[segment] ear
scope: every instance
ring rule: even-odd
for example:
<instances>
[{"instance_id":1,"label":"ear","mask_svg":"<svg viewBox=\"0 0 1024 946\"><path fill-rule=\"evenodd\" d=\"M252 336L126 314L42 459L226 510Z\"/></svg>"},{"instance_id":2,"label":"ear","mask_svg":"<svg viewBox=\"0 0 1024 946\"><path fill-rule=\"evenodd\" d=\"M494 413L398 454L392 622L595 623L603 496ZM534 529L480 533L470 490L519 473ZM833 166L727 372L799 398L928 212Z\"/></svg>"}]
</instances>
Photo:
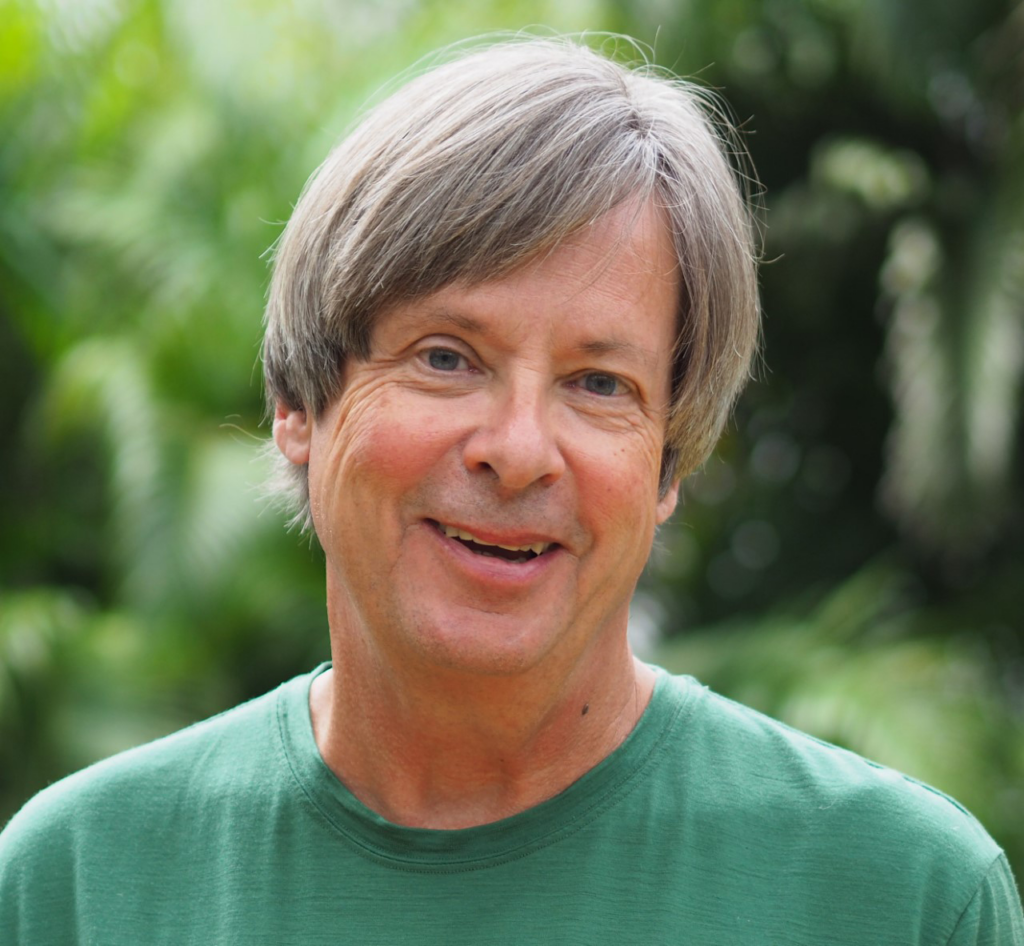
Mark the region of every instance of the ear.
<instances>
[{"instance_id":1,"label":"ear","mask_svg":"<svg viewBox=\"0 0 1024 946\"><path fill-rule=\"evenodd\" d=\"M276 405L273 427L273 438L279 450L288 460L297 465L306 465L309 460L313 421L305 409L293 409L278 401Z\"/></svg>"},{"instance_id":2,"label":"ear","mask_svg":"<svg viewBox=\"0 0 1024 946\"><path fill-rule=\"evenodd\" d=\"M659 526L669 519L677 506L680 482L676 480L670 486L663 496L659 499L656 508L656 521Z\"/></svg>"}]
</instances>

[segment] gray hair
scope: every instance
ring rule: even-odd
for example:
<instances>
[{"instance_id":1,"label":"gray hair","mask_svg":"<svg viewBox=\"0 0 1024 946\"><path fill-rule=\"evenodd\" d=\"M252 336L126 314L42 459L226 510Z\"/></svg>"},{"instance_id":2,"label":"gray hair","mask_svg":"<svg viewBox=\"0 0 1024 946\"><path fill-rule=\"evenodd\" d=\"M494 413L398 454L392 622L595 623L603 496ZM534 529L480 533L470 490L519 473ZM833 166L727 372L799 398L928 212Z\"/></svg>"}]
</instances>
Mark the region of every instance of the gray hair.
<instances>
[{"instance_id":1,"label":"gray hair","mask_svg":"<svg viewBox=\"0 0 1024 946\"><path fill-rule=\"evenodd\" d=\"M346 358L367 359L374 318L398 302L423 297L456 282L473 285L511 273L625 201L652 202L666 211L678 259L682 285L661 478L662 490L706 460L749 373L758 338L757 245L745 152L714 96L691 83L663 75L648 64L627 68L570 39L523 39L472 51L422 74L370 111L309 180L277 247L267 308L263 356L267 402L321 414L340 392ZM295 510L294 523L310 526L307 469L282 458L277 487Z\"/></svg>"}]
</instances>

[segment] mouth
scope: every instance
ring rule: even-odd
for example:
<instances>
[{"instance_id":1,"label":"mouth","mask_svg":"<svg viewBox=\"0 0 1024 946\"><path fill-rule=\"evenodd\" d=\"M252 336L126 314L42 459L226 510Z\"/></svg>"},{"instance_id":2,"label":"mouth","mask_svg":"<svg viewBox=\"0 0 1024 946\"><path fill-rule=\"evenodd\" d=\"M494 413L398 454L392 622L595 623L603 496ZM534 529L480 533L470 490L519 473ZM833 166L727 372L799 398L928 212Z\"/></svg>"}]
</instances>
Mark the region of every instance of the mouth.
<instances>
[{"instance_id":1,"label":"mouth","mask_svg":"<svg viewBox=\"0 0 1024 946\"><path fill-rule=\"evenodd\" d=\"M433 525L445 536L458 542L475 554L485 557L495 557L516 564L525 563L558 547L557 543L543 541L521 545L512 545L487 542L470 533L465 530L432 520Z\"/></svg>"}]
</instances>

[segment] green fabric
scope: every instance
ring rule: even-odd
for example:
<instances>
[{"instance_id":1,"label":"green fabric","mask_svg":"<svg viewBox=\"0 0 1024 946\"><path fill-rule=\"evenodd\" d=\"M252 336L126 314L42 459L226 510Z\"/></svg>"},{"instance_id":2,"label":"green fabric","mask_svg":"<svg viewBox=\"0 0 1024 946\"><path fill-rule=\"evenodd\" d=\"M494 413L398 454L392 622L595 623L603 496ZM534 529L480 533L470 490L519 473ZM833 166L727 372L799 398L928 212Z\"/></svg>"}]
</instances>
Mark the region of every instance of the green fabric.
<instances>
[{"instance_id":1,"label":"green fabric","mask_svg":"<svg viewBox=\"0 0 1024 946\"><path fill-rule=\"evenodd\" d=\"M29 803L0 836L0 944L342 944L670 944L824 946L831 944L1024 944L1024 922L1010 869L994 842L956 803L925 786L792 730L706 690L693 680L661 674L650 706L632 735L617 751L558 797L503 822L455 832L395 827L367 809L330 774L315 748L308 711L309 675L290 682L273 693L185 731L94 766L51 787Z\"/></svg>"}]
</instances>

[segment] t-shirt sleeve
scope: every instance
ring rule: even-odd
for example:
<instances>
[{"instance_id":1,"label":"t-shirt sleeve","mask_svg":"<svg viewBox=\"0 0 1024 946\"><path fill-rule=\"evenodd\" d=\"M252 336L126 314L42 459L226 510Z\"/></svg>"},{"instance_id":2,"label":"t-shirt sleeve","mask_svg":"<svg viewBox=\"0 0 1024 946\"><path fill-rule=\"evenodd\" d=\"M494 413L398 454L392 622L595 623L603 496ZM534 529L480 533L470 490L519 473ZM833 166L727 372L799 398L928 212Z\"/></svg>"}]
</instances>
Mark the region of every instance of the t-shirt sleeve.
<instances>
[{"instance_id":1,"label":"t-shirt sleeve","mask_svg":"<svg viewBox=\"0 0 1024 946\"><path fill-rule=\"evenodd\" d=\"M993 863L959 920L947 946L1024 946L1024 915L1019 895L1011 869L1005 855L1000 855Z\"/></svg>"},{"instance_id":2,"label":"t-shirt sleeve","mask_svg":"<svg viewBox=\"0 0 1024 946\"><path fill-rule=\"evenodd\" d=\"M58 824L49 829L44 821L33 817L34 806L30 802L0 834L0 944L74 944L77 940L74 930L74 865L68 845L61 842L61 830Z\"/></svg>"}]
</instances>

